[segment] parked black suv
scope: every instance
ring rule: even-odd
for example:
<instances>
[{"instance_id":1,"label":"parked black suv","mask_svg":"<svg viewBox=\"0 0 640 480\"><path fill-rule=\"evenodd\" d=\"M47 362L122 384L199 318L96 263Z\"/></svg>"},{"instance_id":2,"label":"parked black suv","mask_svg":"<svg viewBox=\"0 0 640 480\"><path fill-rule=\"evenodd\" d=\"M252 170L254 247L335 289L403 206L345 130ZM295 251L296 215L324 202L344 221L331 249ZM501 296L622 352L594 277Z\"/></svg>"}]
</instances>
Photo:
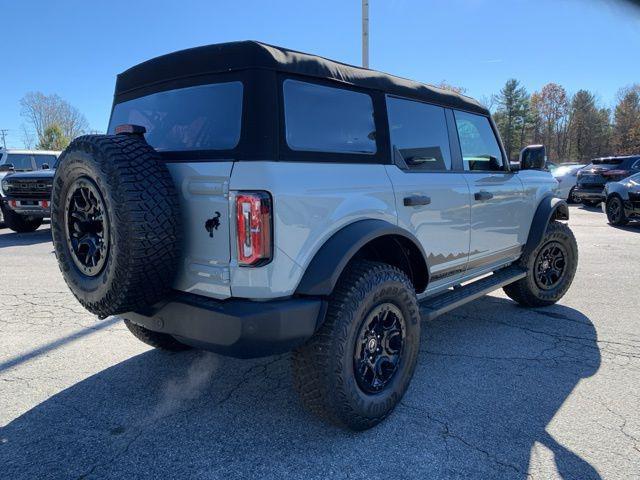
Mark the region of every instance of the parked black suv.
<instances>
[{"instance_id":1,"label":"parked black suv","mask_svg":"<svg viewBox=\"0 0 640 480\"><path fill-rule=\"evenodd\" d=\"M578 172L577 183L574 193L575 197L582 201L585 205L596 206L605 200L604 185L609 182L616 182L624 179L636 173L640 172L640 155L608 157L594 159L591 163Z\"/></svg>"},{"instance_id":2,"label":"parked black suv","mask_svg":"<svg viewBox=\"0 0 640 480\"><path fill-rule=\"evenodd\" d=\"M5 176L1 181L2 198L0 200L5 224L9 228L18 233L32 232L39 228L45 218L50 217L51 205L51 196L52 186L55 170L50 169L11 173Z\"/></svg>"}]
</instances>

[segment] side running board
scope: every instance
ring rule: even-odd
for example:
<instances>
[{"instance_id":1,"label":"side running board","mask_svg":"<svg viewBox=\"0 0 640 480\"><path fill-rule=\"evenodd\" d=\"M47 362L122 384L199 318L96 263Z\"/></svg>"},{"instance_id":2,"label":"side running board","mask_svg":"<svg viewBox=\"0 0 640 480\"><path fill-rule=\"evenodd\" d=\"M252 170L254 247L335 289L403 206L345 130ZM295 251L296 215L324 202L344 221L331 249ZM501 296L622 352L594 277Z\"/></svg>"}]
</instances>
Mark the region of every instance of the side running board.
<instances>
[{"instance_id":1,"label":"side running board","mask_svg":"<svg viewBox=\"0 0 640 480\"><path fill-rule=\"evenodd\" d=\"M525 277L527 272L519 266L512 266L497 271L489 276L480 279L468 284L422 300L419 305L421 315L423 320L432 320L439 316L502 287Z\"/></svg>"}]
</instances>

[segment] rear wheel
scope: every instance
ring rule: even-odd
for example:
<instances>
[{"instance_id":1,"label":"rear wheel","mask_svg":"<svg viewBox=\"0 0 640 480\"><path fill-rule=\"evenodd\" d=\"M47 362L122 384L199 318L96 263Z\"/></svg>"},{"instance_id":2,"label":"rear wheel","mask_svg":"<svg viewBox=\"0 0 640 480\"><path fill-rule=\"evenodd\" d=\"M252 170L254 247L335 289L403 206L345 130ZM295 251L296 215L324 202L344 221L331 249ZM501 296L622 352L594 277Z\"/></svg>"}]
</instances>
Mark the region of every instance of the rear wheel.
<instances>
[{"instance_id":1,"label":"rear wheel","mask_svg":"<svg viewBox=\"0 0 640 480\"><path fill-rule=\"evenodd\" d=\"M332 423L355 430L363 430L373 427L389 415L405 393L413 374L419 348L420 320L415 291L407 276L397 268L381 263L366 261L357 261L350 265L343 274L330 299L326 320L318 332L303 346L293 353L293 365L294 385L307 409Z\"/></svg>"},{"instance_id":2,"label":"rear wheel","mask_svg":"<svg viewBox=\"0 0 640 480\"><path fill-rule=\"evenodd\" d=\"M526 307L535 307L552 305L562 298L572 283L577 268L578 256L578 249L574 235L567 225L553 220L548 226L540 246L521 260L521 265L527 269L527 275L522 279L504 287L504 292L513 300Z\"/></svg>"},{"instance_id":3,"label":"rear wheel","mask_svg":"<svg viewBox=\"0 0 640 480\"><path fill-rule=\"evenodd\" d=\"M5 225L16 233L27 233L35 231L42 225L43 219L38 217L29 217L20 215L8 209L3 209Z\"/></svg>"},{"instance_id":4,"label":"rear wheel","mask_svg":"<svg viewBox=\"0 0 640 480\"><path fill-rule=\"evenodd\" d=\"M609 223L613 225L620 226L626 225L629 221L625 213L624 208L624 204L622 200L619 196L614 194L609 197L606 202L606 212Z\"/></svg>"},{"instance_id":5,"label":"rear wheel","mask_svg":"<svg viewBox=\"0 0 640 480\"><path fill-rule=\"evenodd\" d=\"M126 326L133 335L142 342L155 348L170 351L182 351L191 349L191 347L180 342L172 336L168 334L152 331L133 323L126 319L124 321Z\"/></svg>"},{"instance_id":6,"label":"rear wheel","mask_svg":"<svg viewBox=\"0 0 640 480\"><path fill-rule=\"evenodd\" d=\"M121 135L90 135L76 138L60 157L54 180L52 195L52 233L57 259L65 281L80 303L91 312L103 317L136 310L155 303L169 295L180 257L180 217L177 191L167 168L153 149L140 138Z\"/></svg>"}]
</instances>

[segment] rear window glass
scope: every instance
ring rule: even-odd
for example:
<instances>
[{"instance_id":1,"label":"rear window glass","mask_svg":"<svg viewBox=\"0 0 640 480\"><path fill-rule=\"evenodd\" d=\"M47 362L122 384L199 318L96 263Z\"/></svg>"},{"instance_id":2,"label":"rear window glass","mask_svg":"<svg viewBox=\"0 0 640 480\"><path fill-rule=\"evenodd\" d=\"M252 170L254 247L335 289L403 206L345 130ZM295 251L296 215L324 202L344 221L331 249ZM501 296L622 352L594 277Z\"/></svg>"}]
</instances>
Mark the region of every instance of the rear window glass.
<instances>
[{"instance_id":1,"label":"rear window glass","mask_svg":"<svg viewBox=\"0 0 640 480\"><path fill-rule=\"evenodd\" d=\"M376 153L375 128L372 99L368 94L287 79L284 83L284 103L287 144L292 150L359 154L372 154Z\"/></svg>"},{"instance_id":2,"label":"rear window glass","mask_svg":"<svg viewBox=\"0 0 640 480\"><path fill-rule=\"evenodd\" d=\"M611 166L620 165L623 161L623 159L609 158L605 158L601 159L594 159L591 164L602 166Z\"/></svg>"},{"instance_id":3,"label":"rear window glass","mask_svg":"<svg viewBox=\"0 0 640 480\"><path fill-rule=\"evenodd\" d=\"M224 150L233 149L240 140L241 128L243 87L241 82L227 82L165 91L142 97L115 105L109 127L109 133L113 134L117 126L123 124L134 124L146 127L145 140L158 151Z\"/></svg>"}]
</instances>

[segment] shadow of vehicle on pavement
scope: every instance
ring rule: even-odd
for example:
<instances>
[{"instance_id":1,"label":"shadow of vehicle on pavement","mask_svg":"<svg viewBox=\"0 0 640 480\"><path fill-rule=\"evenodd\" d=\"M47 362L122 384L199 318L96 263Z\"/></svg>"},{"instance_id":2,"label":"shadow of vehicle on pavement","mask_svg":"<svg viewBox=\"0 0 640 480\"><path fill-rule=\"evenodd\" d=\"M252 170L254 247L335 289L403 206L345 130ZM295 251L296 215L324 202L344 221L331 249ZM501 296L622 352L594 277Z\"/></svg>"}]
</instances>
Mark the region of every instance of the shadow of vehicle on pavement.
<instances>
[{"instance_id":1,"label":"shadow of vehicle on pavement","mask_svg":"<svg viewBox=\"0 0 640 480\"><path fill-rule=\"evenodd\" d=\"M0 249L3 248L17 246L25 246L48 242L52 244L51 229L47 227L48 228L42 228L30 233L16 233L9 229L8 228L0 229Z\"/></svg>"},{"instance_id":2,"label":"shadow of vehicle on pavement","mask_svg":"<svg viewBox=\"0 0 640 480\"><path fill-rule=\"evenodd\" d=\"M635 220L630 220L629 223L623 226L617 225L613 225L609 224L610 226L619 230L631 232L639 232L640 234L640 219L637 220L633 219Z\"/></svg>"},{"instance_id":3,"label":"shadow of vehicle on pavement","mask_svg":"<svg viewBox=\"0 0 640 480\"><path fill-rule=\"evenodd\" d=\"M263 478L267 477L326 478L526 478L534 444L542 445L552 453L558 473L564 478L601 478L592 466L550 435L545 429L581 379L596 373L601 361L594 324L578 311L561 305L530 311L502 298L487 297L423 326L422 349L412 386L396 410L384 424L363 433L347 432L325 424L303 411L291 387L288 355L248 361L235 360L195 351L175 355L151 350L98 373L49 398L0 429L0 463L4 478Z\"/></svg>"}]
</instances>

